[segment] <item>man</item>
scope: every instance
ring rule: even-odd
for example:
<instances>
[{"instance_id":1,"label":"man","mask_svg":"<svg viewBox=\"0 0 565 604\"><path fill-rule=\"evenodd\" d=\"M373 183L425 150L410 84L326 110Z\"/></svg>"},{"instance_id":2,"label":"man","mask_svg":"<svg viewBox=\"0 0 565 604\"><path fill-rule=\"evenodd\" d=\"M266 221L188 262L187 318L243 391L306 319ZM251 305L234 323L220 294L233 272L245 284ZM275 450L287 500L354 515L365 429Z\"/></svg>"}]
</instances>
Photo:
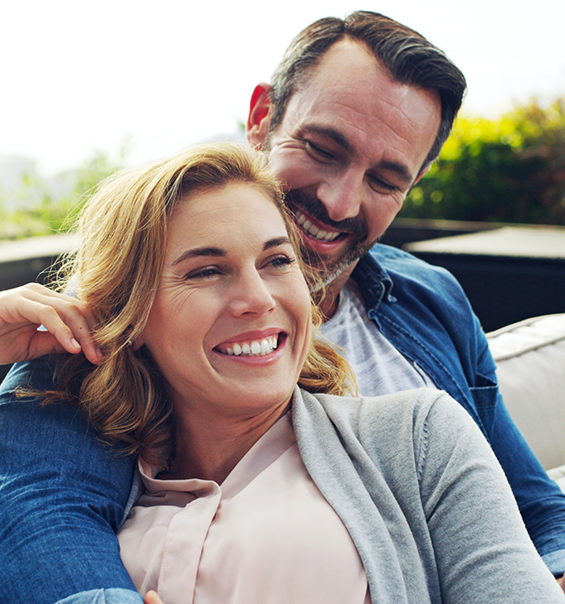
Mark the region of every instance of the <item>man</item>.
<instances>
[{"instance_id":1,"label":"man","mask_svg":"<svg viewBox=\"0 0 565 604\"><path fill-rule=\"evenodd\" d=\"M449 133L465 87L463 76L440 52L415 33L383 17L361 11L344 19L324 19L303 30L294 40L273 77L272 85L260 84L253 93L248 123L248 141L269 153L270 162L286 189L286 199L301 233L303 250L309 263L328 284L322 309L327 320L321 332L347 351L363 395L374 395L421 386L433 386L447 391L471 414L489 441L508 478L533 541L556 577L565 571L565 533L564 496L548 478L506 412L496 384L495 367L483 333L462 292L450 276L398 250L375 244L398 212L408 191L428 169Z\"/></svg>"},{"instance_id":2,"label":"man","mask_svg":"<svg viewBox=\"0 0 565 604\"><path fill-rule=\"evenodd\" d=\"M470 413L492 445L508 477L533 540L555 575L565 571L565 498L548 479L507 414L496 386L494 365L480 327L458 285L449 275L396 250L375 244L399 210L406 195L438 155L466 90L463 75L443 54L412 30L374 13L358 12L344 20L326 18L310 26L294 40L274 75L272 85L260 84L253 93L248 124L248 141L266 151L286 190L288 204L301 231L304 251L310 265L325 278L327 294L322 305L327 335L346 349L358 376L361 394L372 395L426 385L447 391ZM50 602L70 596L65 602L140 602L118 558L117 543L113 535L127 506L133 465L84 435L86 421L73 410L62 406L38 411L34 404L14 405L9 393L31 372L33 385L44 390L52 371L44 362L19 366L4 383L0 407L0 475L5 475L0 493L0 526L3 545L0 562L9 581L8 596L34 593L35 602ZM25 573L39 565L41 572Z\"/></svg>"}]
</instances>

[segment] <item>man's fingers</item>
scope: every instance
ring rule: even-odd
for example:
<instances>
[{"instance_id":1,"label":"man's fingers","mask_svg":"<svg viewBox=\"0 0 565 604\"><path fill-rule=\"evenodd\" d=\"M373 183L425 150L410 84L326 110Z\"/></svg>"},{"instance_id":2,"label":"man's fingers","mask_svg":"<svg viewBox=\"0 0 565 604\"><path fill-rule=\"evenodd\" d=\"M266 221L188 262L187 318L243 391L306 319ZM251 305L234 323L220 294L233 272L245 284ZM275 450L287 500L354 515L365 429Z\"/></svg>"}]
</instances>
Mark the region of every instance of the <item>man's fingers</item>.
<instances>
[{"instance_id":1,"label":"man's fingers","mask_svg":"<svg viewBox=\"0 0 565 604\"><path fill-rule=\"evenodd\" d=\"M163 604L162 600L159 597L155 591L152 590L148 592L147 593L144 599L144 604Z\"/></svg>"},{"instance_id":2,"label":"man's fingers","mask_svg":"<svg viewBox=\"0 0 565 604\"><path fill-rule=\"evenodd\" d=\"M82 350L89 361L96 364L102 362L102 355L93 340L91 331L95 324L95 320L91 312L77 300L69 296L54 292L37 284L31 284L0 294L0 336L3 330L9 332L13 327L25 325L41 325L54 336L63 349L70 353L75 354ZM46 349L50 341L44 337L41 341L41 346L45 353L53 350ZM40 340L33 341L37 334L31 334L30 348L35 348Z\"/></svg>"},{"instance_id":3,"label":"man's fingers","mask_svg":"<svg viewBox=\"0 0 565 604\"><path fill-rule=\"evenodd\" d=\"M97 347L92 337L92 333L86 317L78 306L72 303L64 302L55 308L46 306L42 309L40 315L41 323L49 332L53 334L66 351L75 354L82 350L89 361L95 364L100 363L103 359L102 353Z\"/></svg>"},{"instance_id":4,"label":"man's fingers","mask_svg":"<svg viewBox=\"0 0 565 604\"><path fill-rule=\"evenodd\" d=\"M62 323L60 338L57 332L51 330L49 326L42 320L42 323L49 331L53 333L68 352L74 353L79 352L81 348L89 361L95 364L100 363L103 359L101 351L97 347L92 336L92 328L95 324L93 315L83 306L79 305L74 299L62 300L52 307L58 315Z\"/></svg>"}]
</instances>

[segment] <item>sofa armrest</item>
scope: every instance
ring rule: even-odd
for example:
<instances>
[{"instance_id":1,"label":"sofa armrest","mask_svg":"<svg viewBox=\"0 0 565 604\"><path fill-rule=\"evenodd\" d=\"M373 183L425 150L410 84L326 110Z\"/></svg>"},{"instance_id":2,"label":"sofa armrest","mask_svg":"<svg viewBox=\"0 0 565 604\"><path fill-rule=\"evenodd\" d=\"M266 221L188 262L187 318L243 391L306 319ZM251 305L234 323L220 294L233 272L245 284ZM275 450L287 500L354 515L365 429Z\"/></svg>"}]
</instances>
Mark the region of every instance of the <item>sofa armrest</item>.
<instances>
[{"instance_id":1,"label":"sofa armrest","mask_svg":"<svg viewBox=\"0 0 565 604\"><path fill-rule=\"evenodd\" d=\"M565 313L528 319L487 334L490 349L496 363L500 390L510 414L545 469L565 465Z\"/></svg>"}]
</instances>

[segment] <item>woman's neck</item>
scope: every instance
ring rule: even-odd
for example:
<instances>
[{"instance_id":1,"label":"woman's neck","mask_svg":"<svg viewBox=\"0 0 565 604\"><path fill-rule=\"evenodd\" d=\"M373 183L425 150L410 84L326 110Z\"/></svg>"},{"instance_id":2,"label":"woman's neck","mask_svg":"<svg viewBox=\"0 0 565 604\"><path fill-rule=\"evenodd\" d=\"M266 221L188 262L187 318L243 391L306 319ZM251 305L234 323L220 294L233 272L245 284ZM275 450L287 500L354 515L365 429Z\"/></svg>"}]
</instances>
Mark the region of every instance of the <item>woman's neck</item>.
<instances>
[{"instance_id":1,"label":"woman's neck","mask_svg":"<svg viewBox=\"0 0 565 604\"><path fill-rule=\"evenodd\" d=\"M163 477L167 479L184 479L195 478L214 481L220 485L250 449L288 409L290 400L283 404L260 414L251 417L239 418L219 416L208 413L199 415L192 406L189 410L183 406L175 412L176 453L171 468Z\"/></svg>"}]
</instances>

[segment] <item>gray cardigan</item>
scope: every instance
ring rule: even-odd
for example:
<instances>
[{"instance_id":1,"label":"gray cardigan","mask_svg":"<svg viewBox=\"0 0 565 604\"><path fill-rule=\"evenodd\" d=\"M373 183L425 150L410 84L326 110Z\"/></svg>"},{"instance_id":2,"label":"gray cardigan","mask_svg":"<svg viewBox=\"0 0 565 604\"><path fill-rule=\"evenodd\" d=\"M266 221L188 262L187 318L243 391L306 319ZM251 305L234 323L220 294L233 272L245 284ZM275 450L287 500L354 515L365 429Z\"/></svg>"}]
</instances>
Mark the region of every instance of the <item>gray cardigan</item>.
<instances>
[{"instance_id":1,"label":"gray cardigan","mask_svg":"<svg viewBox=\"0 0 565 604\"><path fill-rule=\"evenodd\" d=\"M373 604L565 604L565 596L531 543L504 475L486 441L473 421L462 407L441 391L424 389L373 398L356 399L310 394L296 388L293 401L293 423L301 456L313 480L340 517L353 539L366 571ZM57 604L131 603L142 604L142 599L137 593L124 589L81 591ZM132 505L142 482L138 480L129 500Z\"/></svg>"},{"instance_id":2,"label":"gray cardigan","mask_svg":"<svg viewBox=\"0 0 565 604\"><path fill-rule=\"evenodd\" d=\"M525 529L507 481L488 444L468 414L442 391L424 389L373 398L346 399L327 395L313 395L296 388L293 404L293 421L301 456L313 480L347 527L365 567L373 604L459 603L508 604L564 603L565 596L537 553Z\"/></svg>"}]
</instances>

